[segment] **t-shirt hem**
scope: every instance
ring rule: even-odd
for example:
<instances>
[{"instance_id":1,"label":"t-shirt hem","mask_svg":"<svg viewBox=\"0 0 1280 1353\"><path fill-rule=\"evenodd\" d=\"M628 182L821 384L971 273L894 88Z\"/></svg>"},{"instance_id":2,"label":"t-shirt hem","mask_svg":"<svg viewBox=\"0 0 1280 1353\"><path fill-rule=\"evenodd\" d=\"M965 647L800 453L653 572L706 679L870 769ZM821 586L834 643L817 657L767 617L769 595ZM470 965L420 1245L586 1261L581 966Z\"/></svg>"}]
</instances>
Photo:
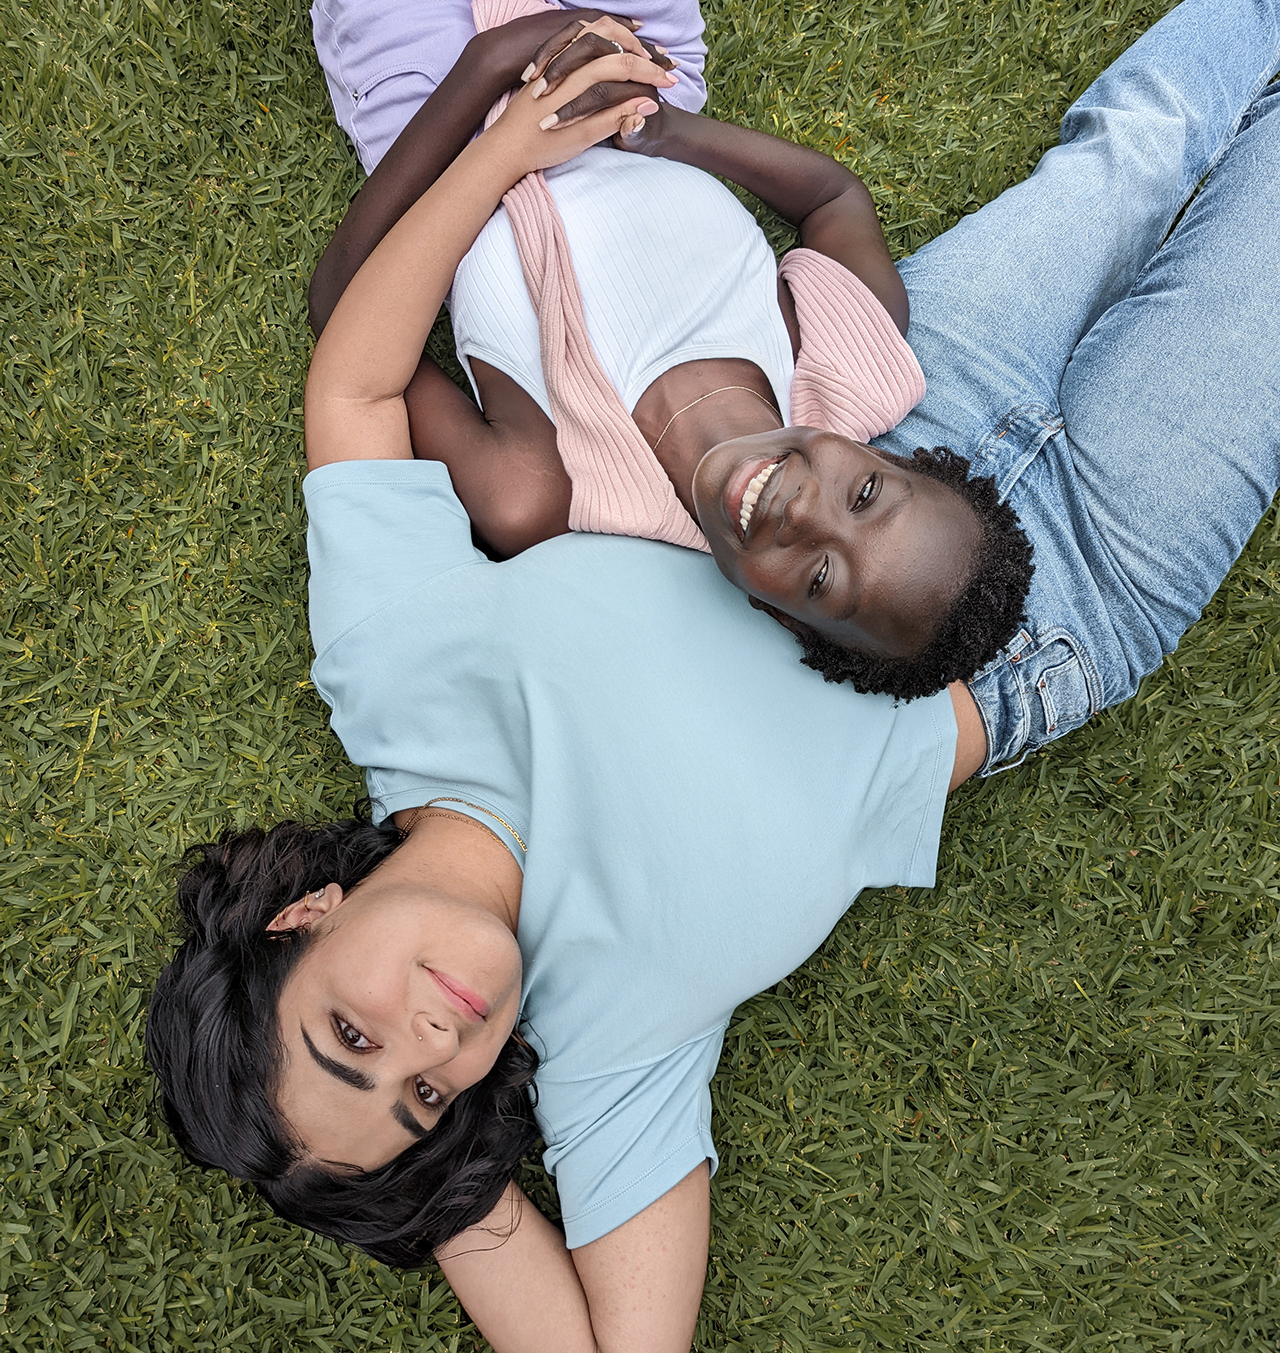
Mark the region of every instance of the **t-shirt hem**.
<instances>
[{"instance_id":1,"label":"t-shirt hem","mask_svg":"<svg viewBox=\"0 0 1280 1353\"><path fill-rule=\"evenodd\" d=\"M718 1166L718 1158L708 1127L700 1126L698 1130L683 1140L628 1186L600 1200L581 1212L563 1218L567 1247L572 1250L601 1238L633 1218L675 1186L704 1160L710 1160L712 1175ZM654 1190L655 1176L661 1181L661 1186ZM637 1202L637 1193L645 1198L643 1202Z\"/></svg>"}]
</instances>

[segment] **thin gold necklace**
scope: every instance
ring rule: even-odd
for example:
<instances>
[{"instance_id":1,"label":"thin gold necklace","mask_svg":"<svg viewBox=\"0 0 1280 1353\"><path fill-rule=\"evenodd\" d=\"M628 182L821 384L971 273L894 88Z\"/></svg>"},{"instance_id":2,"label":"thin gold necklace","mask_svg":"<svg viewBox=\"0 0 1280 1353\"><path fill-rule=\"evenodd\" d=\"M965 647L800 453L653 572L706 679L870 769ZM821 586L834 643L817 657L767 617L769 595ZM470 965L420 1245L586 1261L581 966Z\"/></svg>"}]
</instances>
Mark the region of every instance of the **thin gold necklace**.
<instances>
[{"instance_id":1,"label":"thin gold necklace","mask_svg":"<svg viewBox=\"0 0 1280 1353\"><path fill-rule=\"evenodd\" d=\"M497 813L458 797L449 797L443 796L434 799L411 812L404 829L407 834L415 825L420 815L439 804L448 803L462 804L495 819L505 827L518 844L522 852L527 854L527 846L523 839L513 826ZM450 813L443 809L438 809L442 813L480 828L506 847L496 833L484 823L465 815Z\"/></svg>"},{"instance_id":2,"label":"thin gold necklace","mask_svg":"<svg viewBox=\"0 0 1280 1353\"><path fill-rule=\"evenodd\" d=\"M731 385L713 390L696 399L675 412L671 417L653 444L655 451L671 426L680 415L714 395L733 390L743 390L752 394L763 402L781 419L780 411L774 404L758 392L750 387L739 385Z\"/></svg>"}]
</instances>

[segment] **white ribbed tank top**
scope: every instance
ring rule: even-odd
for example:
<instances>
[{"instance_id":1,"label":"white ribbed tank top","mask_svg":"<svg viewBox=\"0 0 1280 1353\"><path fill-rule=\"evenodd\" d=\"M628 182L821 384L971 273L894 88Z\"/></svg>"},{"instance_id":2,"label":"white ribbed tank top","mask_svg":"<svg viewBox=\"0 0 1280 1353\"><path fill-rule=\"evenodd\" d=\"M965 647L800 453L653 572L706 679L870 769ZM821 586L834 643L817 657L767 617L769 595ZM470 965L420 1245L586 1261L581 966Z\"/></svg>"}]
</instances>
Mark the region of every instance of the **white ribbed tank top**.
<instances>
[{"instance_id":1,"label":"white ribbed tank top","mask_svg":"<svg viewBox=\"0 0 1280 1353\"><path fill-rule=\"evenodd\" d=\"M675 162L595 146L565 165L546 171L544 176L562 218L581 291L588 333L603 369L629 413L658 375L689 360L738 357L754 362L769 380L780 410L787 415L794 364L790 339L777 302L777 261L754 219L727 189L707 173ZM476 389L469 359L474 356L505 372L552 417L541 364L538 327L505 208L498 208L459 267L449 303L458 357Z\"/></svg>"}]
</instances>

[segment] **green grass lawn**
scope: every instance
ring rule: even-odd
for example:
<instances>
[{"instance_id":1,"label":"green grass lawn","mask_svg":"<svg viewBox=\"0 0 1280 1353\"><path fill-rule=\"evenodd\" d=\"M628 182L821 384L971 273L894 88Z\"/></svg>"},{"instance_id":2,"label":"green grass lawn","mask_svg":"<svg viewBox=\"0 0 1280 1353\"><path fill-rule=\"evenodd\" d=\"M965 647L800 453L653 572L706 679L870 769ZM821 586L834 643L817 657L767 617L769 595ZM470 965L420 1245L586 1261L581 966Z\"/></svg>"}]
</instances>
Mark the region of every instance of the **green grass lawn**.
<instances>
[{"instance_id":1,"label":"green grass lawn","mask_svg":"<svg viewBox=\"0 0 1280 1353\"><path fill-rule=\"evenodd\" d=\"M481 1343L435 1272L401 1274L275 1221L250 1189L185 1166L158 1121L141 1050L146 993L174 941L173 864L185 846L231 823L344 813L362 790L309 683L300 484L305 281L359 178L353 155L330 119L302 5L211 0L0 0L3 266L3 767L0 1338L12 1350L471 1350ZM698 1349L1274 1350L1280 1338L1277 1254L1280 1231L1280 926L1280 529L1273 509L1208 614L1135 699L1012 772L962 790L949 812L937 888L865 894L805 968L743 1009L731 1028L714 1094L721 1169ZM878 198L895 251L906 253L1031 170L1072 96L1167 6L1118 0L711 0L711 111L830 150L861 172Z\"/></svg>"}]
</instances>

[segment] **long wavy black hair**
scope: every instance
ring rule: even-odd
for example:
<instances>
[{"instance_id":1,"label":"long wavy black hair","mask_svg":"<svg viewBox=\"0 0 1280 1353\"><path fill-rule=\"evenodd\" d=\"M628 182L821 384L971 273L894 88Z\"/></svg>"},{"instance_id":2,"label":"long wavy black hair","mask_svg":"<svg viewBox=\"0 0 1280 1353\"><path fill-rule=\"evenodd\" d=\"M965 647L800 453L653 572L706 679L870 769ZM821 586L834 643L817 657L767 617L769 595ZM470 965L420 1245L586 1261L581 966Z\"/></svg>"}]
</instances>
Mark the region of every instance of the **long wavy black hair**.
<instances>
[{"instance_id":1,"label":"long wavy black hair","mask_svg":"<svg viewBox=\"0 0 1280 1353\"><path fill-rule=\"evenodd\" d=\"M887 658L838 645L810 627L787 622L803 648L802 662L821 673L827 682L848 682L861 693L885 693L906 701L933 694L954 681L969 681L1013 639L1024 617L1024 605L1034 570L1032 547L1013 508L998 497L994 478L969 475L969 462L946 447L918 448L910 458L878 453L945 485L963 499L974 513L982 535L966 579L945 614L939 616L930 639L919 653L907 658Z\"/></svg>"},{"instance_id":2,"label":"long wavy black hair","mask_svg":"<svg viewBox=\"0 0 1280 1353\"><path fill-rule=\"evenodd\" d=\"M256 1185L278 1215L327 1236L357 1245L378 1260L397 1266L421 1266L443 1243L488 1215L537 1136L530 1096L537 1054L513 1033L487 1077L457 1097L427 1136L377 1170L335 1172L309 1159L276 1108L275 1093L283 1058L276 1007L284 983L311 941L308 930L268 933L266 926L285 906L333 881L348 891L388 857L405 838L361 816L322 826L289 823L231 834L193 848L184 856L177 894L187 935L152 994L146 1033L146 1055L157 1077L165 1116L183 1151L198 1165L220 1169Z\"/></svg>"}]
</instances>

